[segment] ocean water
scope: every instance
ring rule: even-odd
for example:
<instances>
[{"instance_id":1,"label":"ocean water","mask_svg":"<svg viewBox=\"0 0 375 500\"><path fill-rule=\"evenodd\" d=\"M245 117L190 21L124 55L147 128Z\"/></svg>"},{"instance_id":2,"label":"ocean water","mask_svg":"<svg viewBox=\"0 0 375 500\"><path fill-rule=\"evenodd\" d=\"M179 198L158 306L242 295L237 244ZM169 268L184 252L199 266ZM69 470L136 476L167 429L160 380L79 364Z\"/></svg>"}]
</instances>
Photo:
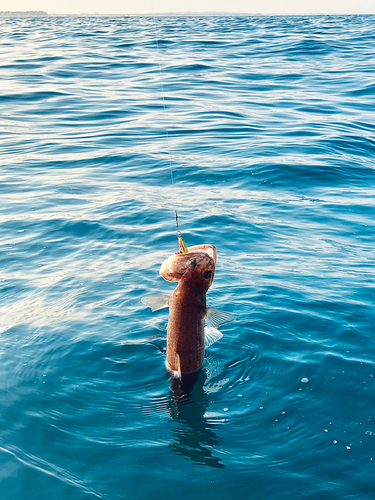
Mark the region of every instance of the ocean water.
<instances>
[{"instance_id":1,"label":"ocean water","mask_svg":"<svg viewBox=\"0 0 375 500\"><path fill-rule=\"evenodd\" d=\"M0 148L1 152L0 257L0 491L2 500L92 499L184 499L293 500L308 499L373 500L375 496L375 288L374 284L375 206L375 16L304 16L296 17L96 17L0 18ZM153 313L140 302L147 293L171 293L174 287L159 276L160 263L177 249L174 210L179 211L181 231L187 244L213 243L219 252L215 280L207 298L209 305L233 313L237 320L220 328L225 336L207 351L206 363L192 392L179 398L172 392L165 368L166 310Z\"/></svg>"}]
</instances>

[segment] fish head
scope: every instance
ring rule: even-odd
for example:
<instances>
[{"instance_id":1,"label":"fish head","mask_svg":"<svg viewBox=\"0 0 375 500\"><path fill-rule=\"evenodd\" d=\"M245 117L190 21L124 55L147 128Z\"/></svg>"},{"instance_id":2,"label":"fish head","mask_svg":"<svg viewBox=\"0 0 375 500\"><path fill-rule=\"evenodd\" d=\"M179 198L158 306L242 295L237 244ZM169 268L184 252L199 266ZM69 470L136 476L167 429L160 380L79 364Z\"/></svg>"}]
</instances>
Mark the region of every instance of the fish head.
<instances>
[{"instance_id":1,"label":"fish head","mask_svg":"<svg viewBox=\"0 0 375 500\"><path fill-rule=\"evenodd\" d=\"M204 291L208 290L213 281L217 258L216 249L213 245L197 245L188 248L188 253L175 253L165 260L161 266L160 275L166 280L172 282L177 282L181 280L191 281L198 286L200 285Z\"/></svg>"}]
</instances>

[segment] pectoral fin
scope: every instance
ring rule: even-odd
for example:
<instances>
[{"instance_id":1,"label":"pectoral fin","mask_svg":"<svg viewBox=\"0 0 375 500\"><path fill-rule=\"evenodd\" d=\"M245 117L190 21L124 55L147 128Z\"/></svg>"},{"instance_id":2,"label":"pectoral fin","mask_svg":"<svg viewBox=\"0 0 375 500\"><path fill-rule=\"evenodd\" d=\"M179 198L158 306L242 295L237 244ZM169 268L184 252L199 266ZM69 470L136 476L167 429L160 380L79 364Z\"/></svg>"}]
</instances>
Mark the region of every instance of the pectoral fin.
<instances>
[{"instance_id":1,"label":"pectoral fin","mask_svg":"<svg viewBox=\"0 0 375 500\"><path fill-rule=\"evenodd\" d=\"M169 303L170 296L166 295L149 295L142 298L141 301L143 304L151 308L153 312L164 308L168 307Z\"/></svg>"},{"instance_id":2,"label":"pectoral fin","mask_svg":"<svg viewBox=\"0 0 375 500\"><path fill-rule=\"evenodd\" d=\"M223 311L213 308L207 308L206 322L209 327L213 327L215 329L219 327L224 324L228 323L235 320L235 316L228 312Z\"/></svg>"},{"instance_id":3,"label":"pectoral fin","mask_svg":"<svg viewBox=\"0 0 375 500\"><path fill-rule=\"evenodd\" d=\"M206 349L215 343L215 342L223 337L223 334L217 329L213 327L207 326L206 326L204 330L205 338L205 349Z\"/></svg>"}]
</instances>

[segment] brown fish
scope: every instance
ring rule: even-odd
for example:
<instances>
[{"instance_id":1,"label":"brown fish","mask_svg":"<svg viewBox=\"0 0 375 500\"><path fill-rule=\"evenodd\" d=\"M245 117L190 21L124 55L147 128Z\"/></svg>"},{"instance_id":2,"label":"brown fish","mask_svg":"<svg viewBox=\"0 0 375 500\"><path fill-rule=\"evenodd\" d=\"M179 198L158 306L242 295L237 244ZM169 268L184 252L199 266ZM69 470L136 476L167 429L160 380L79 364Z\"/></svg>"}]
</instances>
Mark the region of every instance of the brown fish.
<instances>
[{"instance_id":1,"label":"brown fish","mask_svg":"<svg viewBox=\"0 0 375 500\"><path fill-rule=\"evenodd\" d=\"M154 311L169 306L169 318L167 330L167 370L175 377L181 377L198 371L203 366L205 349L221 338L222 334L217 327L233 320L234 316L229 313L206 307L206 294L213 281L217 257L216 248L212 245L198 245L188 248L186 253L179 252L174 254L164 261L160 270L160 274L165 280L179 283L171 297L164 295L151 295L143 298L142 302Z\"/></svg>"}]
</instances>

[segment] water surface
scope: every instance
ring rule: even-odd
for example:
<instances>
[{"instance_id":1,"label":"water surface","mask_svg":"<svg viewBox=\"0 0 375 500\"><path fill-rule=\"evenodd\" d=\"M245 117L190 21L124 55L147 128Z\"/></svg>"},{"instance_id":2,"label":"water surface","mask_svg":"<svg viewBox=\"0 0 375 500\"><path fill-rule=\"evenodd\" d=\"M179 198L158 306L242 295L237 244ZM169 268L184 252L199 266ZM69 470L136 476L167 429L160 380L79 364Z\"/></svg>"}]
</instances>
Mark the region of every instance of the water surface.
<instances>
[{"instance_id":1,"label":"water surface","mask_svg":"<svg viewBox=\"0 0 375 500\"><path fill-rule=\"evenodd\" d=\"M375 456L374 234L375 230L374 171L375 16L302 16L298 17L0 18L0 124L1 128L0 283L0 436L1 492L6 500L164 498L177 495L182 499L232 498L260 500L341 499L372 500ZM208 350L206 364L192 394L177 400L171 391L165 367L165 310L152 314L139 300L148 293L171 293L174 287L158 276L160 263L177 249L173 209L179 209L181 227L187 245L207 243L217 245L218 261L214 284L208 295L208 305L234 313L238 321L221 327L225 336Z\"/></svg>"}]
</instances>

